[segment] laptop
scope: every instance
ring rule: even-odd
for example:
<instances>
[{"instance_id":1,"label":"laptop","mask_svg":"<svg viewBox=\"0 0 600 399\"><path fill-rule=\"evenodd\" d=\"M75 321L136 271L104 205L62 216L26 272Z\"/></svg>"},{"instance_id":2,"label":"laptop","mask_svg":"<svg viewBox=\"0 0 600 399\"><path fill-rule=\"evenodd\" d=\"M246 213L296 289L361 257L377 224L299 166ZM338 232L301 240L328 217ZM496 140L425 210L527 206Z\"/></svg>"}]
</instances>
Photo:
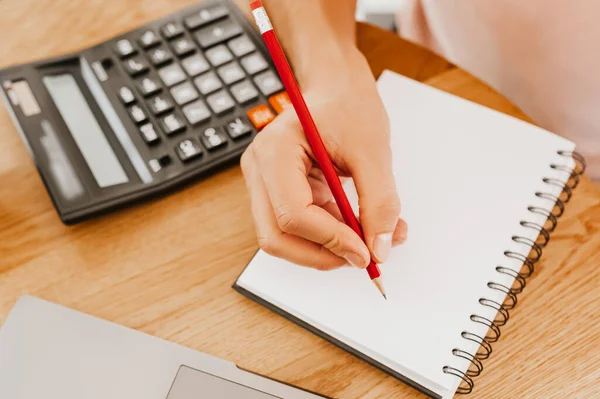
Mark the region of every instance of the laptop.
<instances>
[{"instance_id":1,"label":"laptop","mask_svg":"<svg viewBox=\"0 0 600 399\"><path fill-rule=\"evenodd\" d=\"M121 326L33 297L21 297L0 330L0 399L165 399L276 399L280 398L303 399L316 399L325 397L240 369L234 364L125 327Z\"/></svg>"}]
</instances>

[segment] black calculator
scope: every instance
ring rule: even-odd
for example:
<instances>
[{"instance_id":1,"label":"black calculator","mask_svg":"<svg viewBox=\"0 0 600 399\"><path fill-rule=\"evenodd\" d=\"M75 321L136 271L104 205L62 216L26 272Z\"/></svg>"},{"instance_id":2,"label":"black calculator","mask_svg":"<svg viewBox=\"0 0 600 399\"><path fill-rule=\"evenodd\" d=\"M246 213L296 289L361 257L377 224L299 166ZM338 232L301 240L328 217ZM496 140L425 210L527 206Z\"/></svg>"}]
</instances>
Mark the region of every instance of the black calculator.
<instances>
[{"instance_id":1,"label":"black calculator","mask_svg":"<svg viewBox=\"0 0 600 399\"><path fill-rule=\"evenodd\" d=\"M62 221L69 224L165 193L186 183L204 177L236 162L257 133L290 102L260 37L236 6L228 0L209 0L87 49L66 56L0 70L0 87L7 107L34 161Z\"/></svg>"}]
</instances>

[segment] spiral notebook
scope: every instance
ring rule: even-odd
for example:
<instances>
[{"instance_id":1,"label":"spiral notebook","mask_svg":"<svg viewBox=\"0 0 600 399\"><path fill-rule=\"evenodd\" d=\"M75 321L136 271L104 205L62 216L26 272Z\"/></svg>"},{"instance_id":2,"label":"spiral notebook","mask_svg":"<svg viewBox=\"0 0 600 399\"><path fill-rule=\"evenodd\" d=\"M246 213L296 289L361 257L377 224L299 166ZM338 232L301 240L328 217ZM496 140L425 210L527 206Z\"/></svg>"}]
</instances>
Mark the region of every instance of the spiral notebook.
<instances>
[{"instance_id":1,"label":"spiral notebook","mask_svg":"<svg viewBox=\"0 0 600 399\"><path fill-rule=\"evenodd\" d=\"M369 280L365 271L349 268L323 272L297 266L259 251L233 286L242 293L434 398L451 398L456 393L470 393L500 332L534 268L582 172L583 160L575 151L573 143L537 127L387 71L378 79L378 88L390 118L393 164L404 217L409 226L408 242L393 250L389 260L381 266L388 297L386 302ZM356 195L351 181L347 188L351 202L356 203Z\"/></svg>"}]
</instances>

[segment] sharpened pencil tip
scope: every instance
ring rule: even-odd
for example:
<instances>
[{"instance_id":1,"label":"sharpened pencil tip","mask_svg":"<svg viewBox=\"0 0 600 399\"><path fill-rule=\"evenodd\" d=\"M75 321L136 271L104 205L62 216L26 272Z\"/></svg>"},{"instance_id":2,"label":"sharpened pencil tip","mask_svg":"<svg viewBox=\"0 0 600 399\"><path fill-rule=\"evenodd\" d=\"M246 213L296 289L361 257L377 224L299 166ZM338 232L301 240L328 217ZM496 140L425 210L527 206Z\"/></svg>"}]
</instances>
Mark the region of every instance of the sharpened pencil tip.
<instances>
[{"instance_id":1,"label":"sharpened pencil tip","mask_svg":"<svg viewBox=\"0 0 600 399\"><path fill-rule=\"evenodd\" d=\"M372 280L375 285L380 293L381 293L383 297L387 300L387 298L384 287L383 288L383 283L381 279L382 278L376 278Z\"/></svg>"}]
</instances>

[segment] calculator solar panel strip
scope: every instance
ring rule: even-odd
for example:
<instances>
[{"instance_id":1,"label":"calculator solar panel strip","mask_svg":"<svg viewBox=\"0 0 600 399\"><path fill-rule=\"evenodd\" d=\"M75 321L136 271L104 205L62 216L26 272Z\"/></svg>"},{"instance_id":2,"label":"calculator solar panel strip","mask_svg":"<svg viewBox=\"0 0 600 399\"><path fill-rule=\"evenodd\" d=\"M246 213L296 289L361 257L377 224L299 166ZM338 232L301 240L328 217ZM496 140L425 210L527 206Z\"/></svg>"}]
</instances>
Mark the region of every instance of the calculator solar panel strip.
<instances>
[{"instance_id":1,"label":"calculator solar panel strip","mask_svg":"<svg viewBox=\"0 0 600 399\"><path fill-rule=\"evenodd\" d=\"M62 221L68 224L170 191L189 181L203 177L237 161L256 133L273 119L275 114L288 100L259 35L230 0L209 0L74 54L0 70L0 91L10 113L36 165Z\"/></svg>"}]
</instances>

